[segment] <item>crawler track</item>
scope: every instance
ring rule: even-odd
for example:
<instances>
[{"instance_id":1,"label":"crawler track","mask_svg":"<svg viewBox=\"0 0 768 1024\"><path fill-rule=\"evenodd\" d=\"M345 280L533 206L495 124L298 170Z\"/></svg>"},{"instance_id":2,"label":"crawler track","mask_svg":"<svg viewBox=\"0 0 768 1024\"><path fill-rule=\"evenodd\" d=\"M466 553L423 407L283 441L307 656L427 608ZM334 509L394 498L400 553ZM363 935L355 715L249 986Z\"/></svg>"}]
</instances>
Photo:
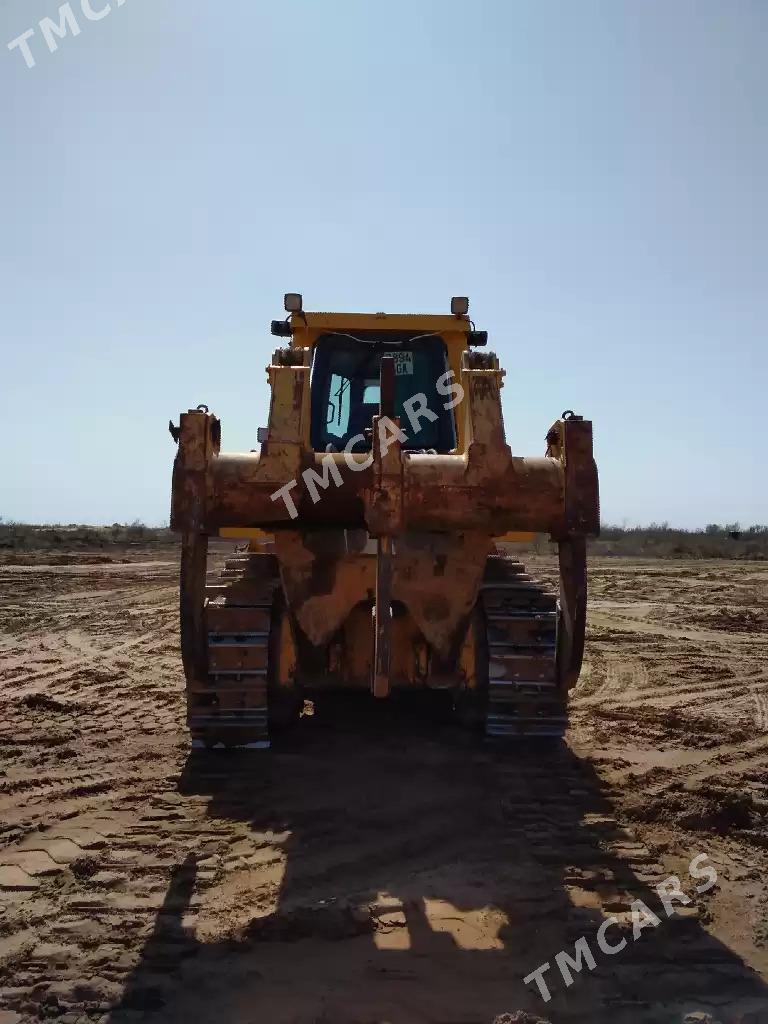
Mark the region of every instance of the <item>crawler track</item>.
<instances>
[{"instance_id":1,"label":"crawler track","mask_svg":"<svg viewBox=\"0 0 768 1024\"><path fill-rule=\"evenodd\" d=\"M481 590L487 660L487 700L485 720L485 735L495 738L534 736L560 737L564 735L567 724L567 698L558 682L557 663L557 597L543 584L532 579L520 562L499 555L488 558Z\"/></svg>"},{"instance_id":2,"label":"crawler track","mask_svg":"<svg viewBox=\"0 0 768 1024\"><path fill-rule=\"evenodd\" d=\"M204 683L187 688L188 720L194 748L221 746L260 748L269 747L270 656L279 576L276 560L270 555L242 552L227 560L217 579L206 587L205 625L208 673ZM495 739L531 736L562 737L567 727L566 698L557 680L557 597L544 584L531 578L522 563L497 554L488 558L480 597L484 632L480 646L480 673L485 695L484 734Z\"/></svg>"},{"instance_id":3,"label":"crawler track","mask_svg":"<svg viewBox=\"0 0 768 1024\"><path fill-rule=\"evenodd\" d=\"M206 588L205 620L208 673L204 685L188 687L188 722L195 747L229 746L260 748L269 747L269 709L268 704L270 637L274 615L275 591L278 584L277 564L271 555L239 553L227 561L217 580Z\"/></svg>"}]
</instances>

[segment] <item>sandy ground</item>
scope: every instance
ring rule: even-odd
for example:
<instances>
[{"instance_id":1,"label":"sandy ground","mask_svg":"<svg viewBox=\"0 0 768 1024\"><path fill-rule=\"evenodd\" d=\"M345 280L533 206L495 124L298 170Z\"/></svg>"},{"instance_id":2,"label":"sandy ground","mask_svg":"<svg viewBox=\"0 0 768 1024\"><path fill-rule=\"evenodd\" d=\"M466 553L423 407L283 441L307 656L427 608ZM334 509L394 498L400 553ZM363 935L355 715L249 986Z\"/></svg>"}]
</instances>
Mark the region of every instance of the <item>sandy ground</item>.
<instances>
[{"instance_id":1,"label":"sandy ground","mask_svg":"<svg viewBox=\"0 0 768 1024\"><path fill-rule=\"evenodd\" d=\"M176 622L176 564L169 560L0 567L0 1024L36 1019L304 1024L484 1024L523 1008L552 1022L719 1021L723 1024L768 1023L768 567L759 563L599 561L592 566L588 664L572 701L572 727L566 745L502 749L475 742L441 718L390 706L321 707L264 755L188 754ZM584 935L595 959L566 985L554 957ZM653 887L673 872L691 901L668 919ZM700 894L687 866L700 852L716 867L718 882ZM552 999L546 1003L525 976L545 962ZM662 920L632 938L640 899ZM613 915L606 942L626 945L612 956L598 948L597 931ZM535 571L551 577L552 565L539 558Z\"/></svg>"}]
</instances>

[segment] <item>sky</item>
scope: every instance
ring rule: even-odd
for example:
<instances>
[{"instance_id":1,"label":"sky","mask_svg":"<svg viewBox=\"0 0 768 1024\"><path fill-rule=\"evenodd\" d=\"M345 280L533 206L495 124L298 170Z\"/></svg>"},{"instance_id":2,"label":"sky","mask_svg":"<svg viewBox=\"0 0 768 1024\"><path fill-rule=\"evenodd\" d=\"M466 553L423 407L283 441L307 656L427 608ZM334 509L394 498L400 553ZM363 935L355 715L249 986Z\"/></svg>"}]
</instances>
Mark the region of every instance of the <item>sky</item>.
<instances>
[{"instance_id":1,"label":"sky","mask_svg":"<svg viewBox=\"0 0 768 1024\"><path fill-rule=\"evenodd\" d=\"M306 309L446 313L452 294L469 295L473 318L507 371L503 395L507 438L515 455L542 455L547 427L568 407L593 420L604 522L634 524L667 520L676 525L768 522L768 480L758 419L766 400L768 296L768 6L760 0L387 0L226 0L111 0L70 0L80 34L57 39L51 53L38 23L59 13L60 0L0 0L0 310L0 400L5 427L0 459L0 517L36 522L168 522L173 445L166 426L180 411L204 402L221 418L225 450L253 449L269 402L264 368L277 341L268 334L286 291L301 291ZM31 69L14 39L30 29Z\"/></svg>"}]
</instances>

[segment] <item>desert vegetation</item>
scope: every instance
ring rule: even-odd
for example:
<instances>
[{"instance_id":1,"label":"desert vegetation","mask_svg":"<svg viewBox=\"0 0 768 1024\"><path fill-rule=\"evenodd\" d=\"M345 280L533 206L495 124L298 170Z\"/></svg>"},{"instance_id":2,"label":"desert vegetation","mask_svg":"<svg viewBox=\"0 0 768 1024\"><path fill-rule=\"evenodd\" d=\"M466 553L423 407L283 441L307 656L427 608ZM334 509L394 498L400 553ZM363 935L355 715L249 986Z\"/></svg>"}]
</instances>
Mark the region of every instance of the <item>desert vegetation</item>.
<instances>
[{"instance_id":1,"label":"desert vegetation","mask_svg":"<svg viewBox=\"0 0 768 1024\"><path fill-rule=\"evenodd\" d=\"M150 527L137 520L130 523L115 523L103 526L75 524L33 524L0 519L0 561L10 565L41 561L41 556L53 564L65 564L74 561L113 561L116 554L139 550L159 550L176 545L176 538L167 527Z\"/></svg>"},{"instance_id":2,"label":"desert vegetation","mask_svg":"<svg viewBox=\"0 0 768 1024\"><path fill-rule=\"evenodd\" d=\"M590 553L597 555L626 557L768 560L768 525L711 524L699 529L684 529L662 522L641 526L603 524L600 537L590 542ZM55 558L58 554L69 559L77 552L111 558L117 552L160 550L175 547L177 539L167 526L148 526L140 521L99 526L75 524L33 524L0 519L0 561L11 562L30 554L48 553ZM543 554L555 550L543 533L533 544L514 547Z\"/></svg>"},{"instance_id":3,"label":"desert vegetation","mask_svg":"<svg viewBox=\"0 0 768 1024\"><path fill-rule=\"evenodd\" d=\"M711 524L701 529L688 530L674 527L666 522L631 527L602 524L600 537L591 543L593 554L659 557L666 558L723 558L762 560L768 558L768 525L741 526L738 522L724 525Z\"/></svg>"}]
</instances>

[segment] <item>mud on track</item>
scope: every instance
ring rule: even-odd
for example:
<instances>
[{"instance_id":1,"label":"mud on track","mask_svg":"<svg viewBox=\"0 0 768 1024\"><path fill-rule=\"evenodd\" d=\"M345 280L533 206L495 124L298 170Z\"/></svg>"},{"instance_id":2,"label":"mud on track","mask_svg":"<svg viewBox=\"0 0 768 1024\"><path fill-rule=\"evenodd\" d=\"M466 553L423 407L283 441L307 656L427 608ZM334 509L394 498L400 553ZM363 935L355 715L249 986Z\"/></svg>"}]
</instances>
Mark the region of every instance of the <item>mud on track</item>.
<instances>
[{"instance_id":1,"label":"mud on track","mask_svg":"<svg viewBox=\"0 0 768 1024\"><path fill-rule=\"evenodd\" d=\"M97 565L0 566L0 1024L20 1019L269 1022L273 1024L485 1024L501 1013L526 1008L552 1021L676 1021L697 1010L724 1024L768 1022L768 569L757 564L604 560L592 566L588 665L573 701L568 745L503 750L477 744L453 728L436 709L327 705L277 742L269 755L188 755L176 626L176 564L169 560ZM638 897L659 910L652 886L674 871L695 902L613 958L599 952L593 936L608 913L630 931L630 902ZM590 940L598 965L565 988L553 958L583 934ZM720 878L712 892L696 897L686 866L699 851L709 854ZM523 976L548 960L553 999L545 1005ZM553 566L541 559L533 567L546 578Z\"/></svg>"}]
</instances>

